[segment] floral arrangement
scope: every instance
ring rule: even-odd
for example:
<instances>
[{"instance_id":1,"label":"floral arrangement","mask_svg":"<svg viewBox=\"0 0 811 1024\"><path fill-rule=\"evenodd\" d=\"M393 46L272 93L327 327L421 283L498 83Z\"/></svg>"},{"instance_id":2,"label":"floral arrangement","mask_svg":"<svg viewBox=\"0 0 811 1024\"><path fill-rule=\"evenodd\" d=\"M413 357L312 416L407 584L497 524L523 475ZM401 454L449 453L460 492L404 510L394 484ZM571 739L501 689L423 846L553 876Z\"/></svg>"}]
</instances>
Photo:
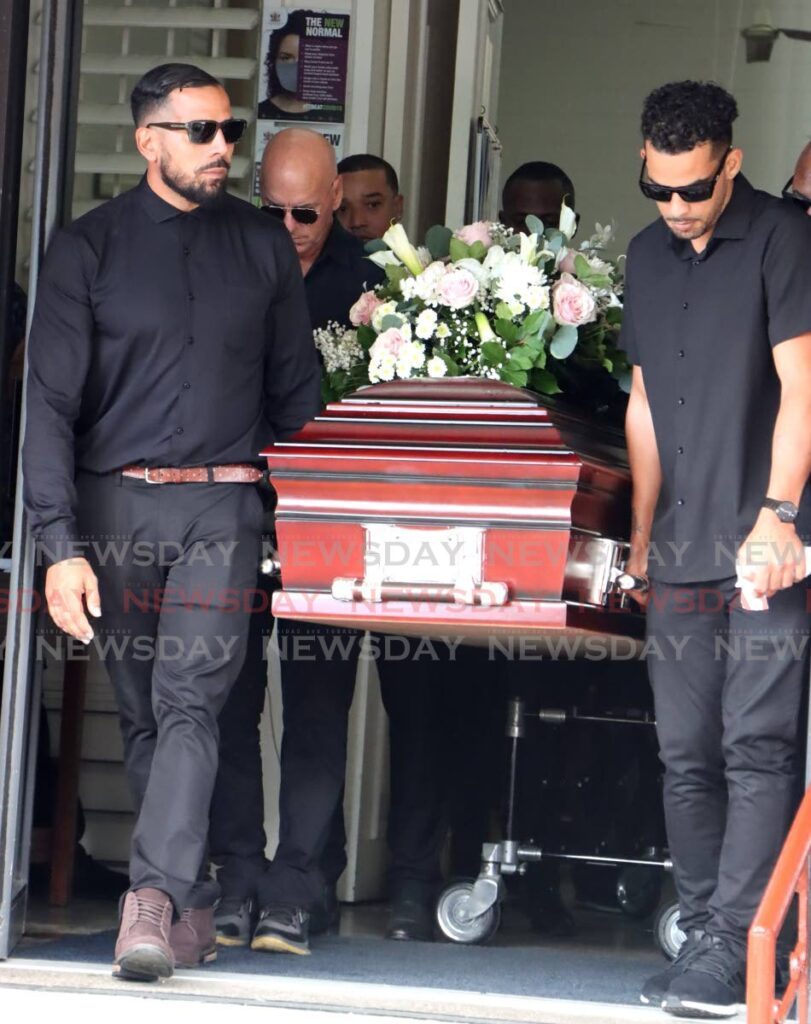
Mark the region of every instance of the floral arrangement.
<instances>
[{"instance_id":1,"label":"floral arrangement","mask_svg":"<svg viewBox=\"0 0 811 1024\"><path fill-rule=\"evenodd\" d=\"M497 223L477 222L454 232L438 225L428 232L424 247L414 248L401 225L392 225L381 241L369 243L370 258L385 270L386 280L373 290L364 292L350 310L351 327L333 324L315 332L315 341L324 361L323 400L337 399L365 384L398 379L470 375L497 379L547 395L581 389L583 377L599 375L618 394L629 387L630 366L616 342L622 317L620 268L602 255L612 230L598 225L595 234L576 249L571 244L576 224L575 214L564 203L558 228L546 228L538 218L527 217L528 233L517 233Z\"/></svg>"}]
</instances>

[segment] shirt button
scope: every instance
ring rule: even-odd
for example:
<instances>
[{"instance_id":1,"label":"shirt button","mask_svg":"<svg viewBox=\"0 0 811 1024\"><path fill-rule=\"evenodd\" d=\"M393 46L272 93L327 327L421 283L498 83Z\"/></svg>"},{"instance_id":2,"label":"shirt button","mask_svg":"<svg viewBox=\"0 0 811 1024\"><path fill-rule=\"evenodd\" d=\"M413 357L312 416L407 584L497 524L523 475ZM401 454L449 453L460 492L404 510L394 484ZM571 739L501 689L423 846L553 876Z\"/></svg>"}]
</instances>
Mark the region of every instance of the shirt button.
<instances>
[{"instance_id":1,"label":"shirt button","mask_svg":"<svg viewBox=\"0 0 811 1024\"><path fill-rule=\"evenodd\" d=\"M189 389L191 386L189 382L183 382L182 386L184 390L185 389Z\"/></svg>"},{"instance_id":2,"label":"shirt button","mask_svg":"<svg viewBox=\"0 0 811 1024\"><path fill-rule=\"evenodd\" d=\"M188 300L190 301L194 301L195 296L191 293L189 293L188 296Z\"/></svg>"},{"instance_id":3,"label":"shirt button","mask_svg":"<svg viewBox=\"0 0 811 1024\"><path fill-rule=\"evenodd\" d=\"M188 246L184 246L182 251L184 256L188 256L191 254L191 250Z\"/></svg>"},{"instance_id":4,"label":"shirt button","mask_svg":"<svg viewBox=\"0 0 811 1024\"><path fill-rule=\"evenodd\" d=\"M693 266L696 267L700 266L701 262L702 261L697 259L692 261L693 262Z\"/></svg>"},{"instance_id":5,"label":"shirt button","mask_svg":"<svg viewBox=\"0 0 811 1024\"><path fill-rule=\"evenodd\" d=\"M686 310L689 308L689 303L685 301L686 302L683 302L682 307L685 311Z\"/></svg>"},{"instance_id":6,"label":"shirt button","mask_svg":"<svg viewBox=\"0 0 811 1024\"><path fill-rule=\"evenodd\" d=\"M679 350L678 352L678 356L679 358L683 358L685 357L685 353L684 350Z\"/></svg>"},{"instance_id":7,"label":"shirt button","mask_svg":"<svg viewBox=\"0 0 811 1024\"><path fill-rule=\"evenodd\" d=\"M187 340L189 345L190 345L194 344L195 340L194 336L189 336Z\"/></svg>"},{"instance_id":8,"label":"shirt button","mask_svg":"<svg viewBox=\"0 0 811 1024\"><path fill-rule=\"evenodd\" d=\"M677 404L682 407L685 403L684 397L680 397Z\"/></svg>"},{"instance_id":9,"label":"shirt button","mask_svg":"<svg viewBox=\"0 0 811 1024\"><path fill-rule=\"evenodd\" d=\"M184 433L184 429L182 427L178 427L175 431L177 435L181 435Z\"/></svg>"},{"instance_id":10,"label":"shirt button","mask_svg":"<svg viewBox=\"0 0 811 1024\"><path fill-rule=\"evenodd\" d=\"M682 455L684 454L684 450L683 446L679 446L677 449L677 454Z\"/></svg>"},{"instance_id":11,"label":"shirt button","mask_svg":"<svg viewBox=\"0 0 811 1024\"><path fill-rule=\"evenodd\" d=\"M684 506L685 502L684 499L678 499L677 501L677 505L680 506Z\"/></svg>"}]
</instances>

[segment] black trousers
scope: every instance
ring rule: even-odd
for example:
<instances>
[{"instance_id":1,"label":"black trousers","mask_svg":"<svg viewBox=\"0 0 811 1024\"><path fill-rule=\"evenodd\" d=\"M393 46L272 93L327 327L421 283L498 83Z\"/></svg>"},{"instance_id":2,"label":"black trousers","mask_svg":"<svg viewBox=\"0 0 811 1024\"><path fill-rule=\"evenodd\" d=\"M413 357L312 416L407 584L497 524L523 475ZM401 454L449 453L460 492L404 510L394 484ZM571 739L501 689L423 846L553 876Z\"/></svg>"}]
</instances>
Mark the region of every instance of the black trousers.
<instances>
[{"instance_id":1,"label":"black trousers","mask_svg":"<svg viewBox=\"0 0 811 1024\"><path fill-rule=\"evenodd\" d=\"M278 849L265 874L260 877L265 836L262 825L261 766L257 726L264 696L266 665L261 663L262 645L254 641L221 718L221 768L212 805L211 852L224 895L244 898L256 891L260 902L310 907L320 898L325 883L335 884L346 866L345 837L342 809L345 778L348 716L353 698L361 632L279 620L278 644L281 664L284 732L281 751L280 834ZM490 762L481 756L480 736L491 732L492 709L482 697L489 685L485 652L414 638L372 635L370 655L376 658L383 701L390 718L391 794L387 837L391 856L391 884L394 894L405 883L433 888L440 877L439 856L447 825L451 821L457 856L478 867L489 807L483 796Z\"/></svg>"},{"instance_id":2,"label":"black trousers","mask_svg":"<svg viewBox=\"0 0 811 1024\"><path fill-rule=\"evenodd\" d=\"M254 487L240 484L154 485L113 475L78 474L79 528L90 545L88 556L99 579L103 617L93 622L97 642L116 694L124 746L125 765L137 816L131 847L130 888L154 887L168 893L177 908L209 905L217 891L205 882L209 807L217 770L218 716L244 659L249 615L246 604L254 588L260 553L262 503Z\"/></svg>"},{"instance_id":3,"label":"black trousers","mask_svg":"<svg viewBox=\"0 0 811 1024\"><path fill-rule=\"evenodd\" d=\"M681 925L686 929L700 927L741 946L785 837L795 803L801 697L806 682L809 627L806 584L801 583L770 598L768 611L743 611L732 579L717 582L682 586L653 583L647 614L648 667L653 688L661 757L665 767L664 798L666 824L680 906Z\"/></svg>"}]
</instances>

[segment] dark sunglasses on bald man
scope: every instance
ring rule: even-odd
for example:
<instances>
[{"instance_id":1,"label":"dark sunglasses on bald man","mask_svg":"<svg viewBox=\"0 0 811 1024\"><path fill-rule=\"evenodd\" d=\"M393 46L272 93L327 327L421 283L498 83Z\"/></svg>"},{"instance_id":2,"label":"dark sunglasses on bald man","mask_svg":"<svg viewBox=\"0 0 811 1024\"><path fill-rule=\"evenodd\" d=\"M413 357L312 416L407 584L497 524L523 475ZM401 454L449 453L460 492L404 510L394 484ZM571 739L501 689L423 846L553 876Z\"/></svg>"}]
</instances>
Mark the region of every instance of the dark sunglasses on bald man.
<instances>
[{"instance_id":1,"label":"dark sunglasses on bald man","mask_svg":"<svg viewBox=\"0 0 811 1024\"><path fill-rule=\"evenodd\" d=\"M673 194L677 194L685 203L697 203L709 200L713 194L718 179L721 175L727 158L733 147L728 146L719 164L716 172L712 177L698 181L683 187L673 188L646 180L644 176L646 172L646 157L643 161L639 179L639 187L645 197L654 201L665 203L670 202Z\"/></svg>"},{"instance_id":2,"label":"dark sunglasses on bald man","mask_svg":"<svg viewBox=\"0 0 811 1024\"><path fill-rule=\"evenodd\" d=\"M156 122L148 123L146 127L157 127L173 131L186 131L190 142L194 144L206 144L214 139L218 131L222 130L224 139L227 144L233 144L239 141L248 125L245 119L230 118L220 122L213 120L194 120L186 122Z\"/></svg>"},{"instance_id":3,"label":"dark sunglasses on bald man","mask_svg":"<svg viewBox=\"0 0 811 1024\"><path fill-rule=\"evenodd\" d=\"M294 220L303 225L312 225L317 221L319 214L317 210L309 207L287 207L275 204L265 204L260 208L263 212L273 217L279 221L283 221L288 209Z\"/></svg>"},{"instance_id":4,"label":"dark sunglasses on bald man","mask_svg":"<svg viewBox=\"0 0 811 1024\"><path fill-rule=\"evenodd\" d=\"M807 211L811 208L811 198L793 189L793 176L786 184L782 190L782 195L783 199L791 201L799 206L802 210Z\"/></svg>"}]
</instances>

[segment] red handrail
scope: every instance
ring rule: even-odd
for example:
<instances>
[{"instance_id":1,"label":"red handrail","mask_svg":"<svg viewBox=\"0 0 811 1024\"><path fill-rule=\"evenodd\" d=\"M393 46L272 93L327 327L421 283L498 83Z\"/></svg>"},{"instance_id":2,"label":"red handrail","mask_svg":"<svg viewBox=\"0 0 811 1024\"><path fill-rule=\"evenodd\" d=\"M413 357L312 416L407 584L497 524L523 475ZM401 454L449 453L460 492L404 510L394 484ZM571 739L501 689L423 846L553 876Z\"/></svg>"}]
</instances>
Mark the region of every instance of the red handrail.
<instances>
[{"instance_id":1,"label":"red handrail","mask_svg":"<svg viewBox=\"0 0 811 1024\"><path fill-rule=\"evenodd\" d=\"M808 932L809 857L811 853L811 787L808 788L800 806L749 931L747 971L747 1024L781 1024L797 998L798 1024L809 1024ZM790 980L784 995L778 1001L775 992L776 945L778 935L796 893L798 897L797 941L790 958Z\"/></svg>"}]
</instances>

